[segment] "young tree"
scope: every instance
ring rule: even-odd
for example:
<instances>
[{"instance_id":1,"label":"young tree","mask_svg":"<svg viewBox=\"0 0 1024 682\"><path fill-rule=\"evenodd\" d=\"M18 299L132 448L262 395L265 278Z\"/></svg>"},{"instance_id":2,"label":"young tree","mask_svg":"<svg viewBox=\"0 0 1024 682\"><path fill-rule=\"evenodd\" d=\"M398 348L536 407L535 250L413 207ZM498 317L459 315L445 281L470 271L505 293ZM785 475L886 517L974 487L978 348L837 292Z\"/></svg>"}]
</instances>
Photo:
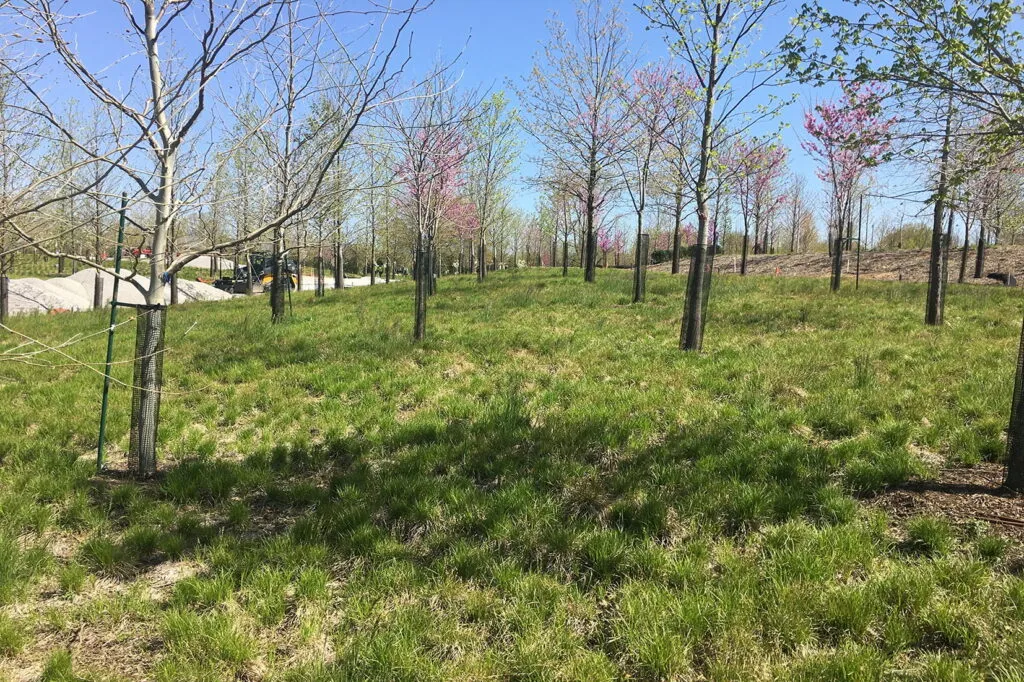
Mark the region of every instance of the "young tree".
<instances>
[{"instance_id":1,"label":"young tree","mask_svg":"<svg viewBox=\"0 0 1024 682\"><path fill-rule=\"evenodd\" d=\"M342 126L320 126L308 135L302 171L291 175L290 192L248 234L213 245L196 247L170 257L170 231L183 206L179 203L183 179L215 171L207 150L197 149L194 168L183 167L183 151L201 131L217 123L208 106L221 77L241 65L286 31L322 21L330 25L338 16L297 10L295 0L227 0L205 3L147 0L134 4L121 1L125 57L118 65L143 79L127 92L119 92L117 74L86 61L76 48L78 17L64 14L65 3L53 0L22 0L11 5L24 35L47 46L48 54L24 58L64 71L79 91L103 107L112 129L106 147L96 148L53 113L50 97L29 78L24 64L5 61L1 67L32 96L42 124L75 148L88 162L113 168L137 188L135 203L145 206L153 218L143 228L150 255L148 283L129 279L143 292L150 309L143 317L132 427L133 454L141 476L151 476L156 470L156 437L162 378L162 354L156 352L163 342L166 316L161 310L170 279L197 255L229 249L284 226L313 202L331 165L366 112L385 101L397 71L395 54L410 21L420 8L416 0L404 9L371 9L380 20L350 46L334 42L319 58L332 61L333 119L343 121ZM286 100L276 100L260 120L261 128L249 130L245 136L275 134L276 114L286 108ZM15 215L6 218L19 234L46 254L54 253L18 226ZM77 255L75 259L101 269L103 265Z\"/></svg>"},{"instance_id":2,"label":"young tree","mask_svg":"<svg viewBox=\"0 0 1024 682\"><path fill-rule=\"evenodd\" d=\"M832 245L833 267L831 285L833 291L839 291L842 265L843 236L852 226L854 197L856 188L867 172L881 162L889 148L888 134L894 120L882 116L880 91L877 86L846 83L840 99L815 105L813 112L806 112L804 126L812 138L802 143L803 148L820 164L816 175L830 188L830 241Z\"/></svg>"},{"instance_id":3,"label":"young tree","mask_svg":"<svg viewBox=\"0 0 1024 682\"><path fill-rule=\"evenodd\" d=\"M528 119L526 130L540 145L553 173L573 177L572 187L585 207L584 236L584 279L592 283L596 276L596 216L612 187L617 141L622 131L622 109L617 104L618 85L624 74L631 70L631 57L627 48L629 37L623 25L619 0L577 0L575 25L572 31L554 17L548 23L550 36L519 93Z\"/></svg>"},{"instance_id":4,"label":"young tree","mask_svg":"<svg viewBox=\"0 0 1024 682\"><path fill-rule=\"evenodd\" d=\"M693 160L697 140L694 128L694 114L696 82L691 78L685 78L682 72L677 70L674 76L676 86L672 91L670 123L663 137L666 152L661 157L656 175L662 193L669 197L674 228L671 249L671 274L680 273L682 241L681 229L685 207L693 198L692 188L695 182L696 170Z\"/></svg>"},{"instance_id":5,"label":"young tree","mask_svg":"<svg viewBox=\"0 0 1024 682\"><path fill-rule=\"evenodd\" d=\"M706 307L705 298L709 290L711 273L707 265L711 222L709 202L713 197L709 183L714 173L716 146L778 112L781 102L770 96L759 106L753 105L754 96L774 84L784 67L774 46L766 50L764 59L750 58L751 52L758 48L761 23L783 7L783 0L651 0L639 7L652 26L666 31L671 49L684 63L696 81L695 96L697 118L699 122L696 169L693 186L698 226L686 291L686 304L680 336L680 349L698 351L702 347Z\"/></svg>"},{"instance_id":6,"label":"young tree","mask_svg":"<svg viewBox=\"0 0 1024 682\"><path fill-rule=\"evenodd\" d=\"M477 251L478 281L483 281L486 275L486 238L501 194L507 191L507 185L516 169L520 147L520 143L516 134L516 127L519 122L517 110L511 108L503 92L497 92L482 103L480 111L470 124L470 146L467 162L467 192L475 206L478 237Z\"/></svg>"},{"instance_id":7,"label":"young tree","mask_svg":"<svg viewBox=\"0 0 1024 682\"><path fill-rule=\"evenodd\" d=\"M464 185L463 170L468 153L467 142L467 125L474 107L469 96L458 94L442 72L424 83L422 91L406 103L404 109L397 106L393 110L391 127L397 136L398 160L397 178L403 184L402 206L415 233L414 275L416 279L414 339L423 340L426 335L427 298L435 289L437 236L439 229L461 202L460 193Z\"/></svg>"},{"instance_id":8,"label":"young tree","mask_svg":"<svg viewBox=\"0 0 1024 682\"><path fill-rule=\"evenodd\" d=\"M633 285L633 303L641 302L644 297L640 242L644 228L643 218L647 202L648 186L656 158L662 149L666 132L674 124L675 102L680 98L674 93L681 85L672 71L664 65L653 64L634 71L622 89L623 108L625 112L625 124L628 130L620 143L622 150L615 157L625 187L636 215L636 242Z\"/></svg>"},{"instance_id":9,"label":"young tree","mask_svg":"<svg viewBox=\"0 0 1024 682\"><path fill-rule=\"evenodd\" d=\"M754 254L766 253L768 249L768 225L777 209L786 198L779 184L786 171L787 150L776 143L757 139L745 140L741 139L734 142L723 160L724 164L730 167L733 179L733 189L739 204L744 229L740 271L741 275L746 275L751 221L754 228Z\"/></svg>"}]
</instances>

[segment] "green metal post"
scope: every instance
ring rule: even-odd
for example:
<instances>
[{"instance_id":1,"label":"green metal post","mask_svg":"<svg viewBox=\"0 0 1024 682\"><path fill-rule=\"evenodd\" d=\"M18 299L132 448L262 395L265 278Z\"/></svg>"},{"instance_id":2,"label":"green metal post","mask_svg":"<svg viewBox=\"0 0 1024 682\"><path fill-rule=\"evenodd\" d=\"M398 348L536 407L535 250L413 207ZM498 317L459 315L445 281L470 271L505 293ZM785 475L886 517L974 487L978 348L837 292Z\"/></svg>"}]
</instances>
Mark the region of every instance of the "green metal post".
<instances>
[{"instance_id":1,"label":"green metal post","mask_svg":"<svg viewBox=\"0 0 1024 682\"><path fill-rule=\"evenodd\" d=\"M117 320L117 298L120 279L116 275L113 280L112 291L110 321L106 354L98 444L97 457L97 471L102 471L104 465L105 433L108 405L109 390L111 381L112 361L114 336ZM118 234L116 246L114 270L115 274L119 274L122 258L122 251L126 218L127 192L122 192Z\"/></svg>"}]
</instances>

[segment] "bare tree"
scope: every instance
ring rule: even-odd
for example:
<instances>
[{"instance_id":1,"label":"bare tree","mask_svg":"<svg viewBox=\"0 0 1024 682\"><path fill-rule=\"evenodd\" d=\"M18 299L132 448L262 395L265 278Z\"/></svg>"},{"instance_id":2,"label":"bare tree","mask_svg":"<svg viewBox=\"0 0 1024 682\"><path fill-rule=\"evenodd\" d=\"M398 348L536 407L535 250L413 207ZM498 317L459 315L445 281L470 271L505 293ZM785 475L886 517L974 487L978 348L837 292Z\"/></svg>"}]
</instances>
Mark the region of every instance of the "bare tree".
<instances>
[{"instance_id":1,"label":"bare tree","mask_svg":"<svg viewBox=\"0 0 1024 682\"><path fill-rule=\"evenodd\" d=\"M571 189L585 206L584 237L584 277L587 282L595 281L597 252L596 236L597 214L612 188L615 177L614 157L617 152L617 140L622 131L621 120L622 108L617 106L618 85L623 75L632 70L632 60L628 48L629 36L623 24L618 0L577 0L576 21L572 31L554 17L549 22L550 39L544 46L519 94L527 116L526 130L539 143L554 175L572 177Z\"/></svg>"},{"instance_id":2,"label":"bare tree","mask_svg":"<svg viewBox=\"0 0 1024 682\"><path fill-rule=\"evenodd\" d=\"M636 241L633 286L633 303L643 302L645 295L641 243L644 226L644 213L647 203L649 182L657 159L663 148L666 133L674 123L676 95L674 91L682 85L666 66L654 64L634 71L621 93L625 127L620 144L621 152L614 157L636 216Z\"/></svg>"},{"instance_id":3,"label":"bare tree","mask_svg":"<svg viewBox=\"0 0 1024 682\"><path fill-rule=\"evenodd\" d=\"M507 191L507 183L516 169L520 145L515 133L519 115L515 109L511 109L505 94L499 91L483 102L479 114L471 124L470 129L472 144L467 161L468 193L476 209L478 238L477 249L478 281L483 281L486 274L486 247L488 231L492 226L492 220L501 194Z\"/></svg>"},{"instance_id":4,"label":"bare tree","mask_svg":"<svg viewBox=\"0 0 1024 682\"><path fill-rule=\"evenodd\" d=\"M150 247L149 280L128 279L143 292L150 309L144 316L133 404L132 433L140 475L149 476L156 470L156 436L161 385L162 342L166 316L160 312L169 279L199 254L220 252L282 228L313 202L323 185L326 174L364 114L385 101L402 65L397 56L407 25L422 6L414 0L405 8L371 7L376 20L368 23L367 33L343 43L332 30L336 19L344 15L301 10L295 0L227 0L206 2L143 0L135 5L122 0L125 49L121 66L134 75L129 89L119 92L116 77L100 65L87 64L76 49L76 15L66 13L71 3L51 0L24 0L10 3L25 35L44 44L44 55L24 55L22 64L5 61L2 67L31 95L41 121L85 157L85 163L99 163L114 169L137 187L134 203L150 208L153 220L139 227ZM324 71L332 90L331 126L324 123L308 132L301 167L288 174L288 186L270 215L251 227L248 233L168 257L170 230L181 209L179 189L185 178L214 171L209 149L199 151L193 169L180 166L182 150L199 131L211 125L213 117L208 107L217 79L245 63L289 31L304 30L313 23L330 32L332 68ZM81 92L105 108L114 124L107 147L96 148L63 123L36 79L48 64L66 73ZM289 101L276 98L256 129L248 130L244 137L274 132ZM18 225L18 216L6 216L20 236L45 253L54 252ZM162 57L171 53L171 36L190 43L174 45L175 64L171 69ZM75 255L75 259L100 268L104 265Z\"/></svg>"}]
</instances>

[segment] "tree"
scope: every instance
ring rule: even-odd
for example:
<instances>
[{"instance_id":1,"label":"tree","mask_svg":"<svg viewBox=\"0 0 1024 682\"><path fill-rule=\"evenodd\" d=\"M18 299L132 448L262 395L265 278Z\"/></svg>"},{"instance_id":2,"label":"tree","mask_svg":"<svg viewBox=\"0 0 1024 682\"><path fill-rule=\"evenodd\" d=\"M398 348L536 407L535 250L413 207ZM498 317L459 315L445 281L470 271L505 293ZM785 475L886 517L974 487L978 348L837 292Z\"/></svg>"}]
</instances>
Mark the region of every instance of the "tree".
<instances>
[{"instance_id":1,"label":"tree","mask_svg":"<svg viewBox=\"0 0 1024 682\"><path fill-rule=\"evenodd\" d=\"M694 131L694 97L696 84L693 78L685 78L682 72L677 70L674 77L677 84L672 93L670 123L663 137L666 153L661 156L657 176L661 192L669 197L674 228L671 249L671 274L678 274L680 270L682 236L681 231L684 207L692 198L696 169L693 162L696 139Z\"/></svg>"},{"instance_id":2,"label":"tree","mask_svg":"<svg viewBox=\"0 0 1024 682\"><path fill-rule=\"evenodd\" d=\"M151 476L156 470L156 439L162 378L162 353L156 352L163 342L166 316L162 311L167 284L179 270L198 255L231 248L283 227L312 203L322 187L326 173L364 115L387 99L397 71L395 54L410 21L420 8L416 0L404 9L373 9L379 19L396 16L397 22L378 21L359 45L325 44L319 59L332 61L330 89L334 103L333 118L344 123L340 126L322 126L309 133L303 166L270 215L252 227L248 234L170 256L169 234L182 208L180 201L185 177L195 184L197 175L216 172L203 149L196 149L194 167L185 169L183 151L204 130L218 123L208 106L221 77L249 60L285 32L322 22L329 25L338 15L301 12L294 0L228 0L205 3L147 0L134 4L121 0L125 58L118 64L144 79L125 93L118 91L118 77L101 66L86 63L76 49L76 17L63 14L64 3L51 0L22 0L11 5L27 41L41 41L49 52L25 57L33 65L50 65L70 76L79 91L101 106L112 125L107 147L96 148L55 115L47 94L26 74L39 73L27 64L4 60L2 68L29 93L39 113L38 122L77 150L87 164L100 164L130 181L137 188L133 203L144 206L152 217L140 228L148 244L150 277L145 283L132 277L128 279L142 291L150 308L142 317L132 428L133 458L137 459L139 475ZM243 138L277 133L278 113L286 108L287 100L276 99ZM17 224L21 213L5 217L21 237L49 256L55 254ZM74 259L102 269L104 265L76 255Z\"/></svg>"},{"instance_id":3,"label":"tree","mask_svg":"<svg viewBox=\"0 0 1024 682\"><path fill-rule=\"evenodd\" d=\"M623 151L615 156L626 190L636 214L637 227L634 266L633 303L643 301L641 262L642 253L640 245L644 227L643 218L647 203L648 187L655 161L663 146L666 133L674 123L675 103L679 98L675 91L682 86L672 71L664 65L653 64L634 71L622 90L623 108L625 112L625 123L628 130L620 143Z\"/></svg>"},{"instance_id":4,"label":"tree","mask_svg":"<svg viewBox=\"0 0 1024 682\"><path fill-rule=\"evenodd\" d=\"M696 351L701 350L705 322L706 298L709 290L711 273L707 263L711 224L709 202L713 197L709 182L714 172L718 145L777 113L782 103L770 95L765 103L755 106L752 102L755 95L774 84L784 68L775 47L768 49L763 59L748 59L750 52L757 47L759 31L764 19L781 9L784 4L782 0L651 0L639 7L650 24L666 32L670 47L688 68L696 82L694 101L699 125L696 170L693 186L698 226L686 291L686 304L680 336L680 349Z\"/></svg>"},{"instance_id":5,"label":"tree","mask_svg":"<svg viewBox=\"0 0 1024 682\"><path fill-rule=\"evenodd\" d=\"M768 249L768 225L775 212L785 199L780 183L786 171L785 163L788 151L776 143L755 139L747 140L739 139L731 146L723 161L732 171L734 193L738 201L744 228L740 273L746 275L751 218L754 226L754 254L766 253ZM762 242L762 228L764 233Z\"/></svg>"},{"instance_id":6,"label":"tree","mask_svg":"<svg viewBox=\"0 0 1024 682\"><path fill-rule=\"evenodd\" d=\"M403 193L399 200L415 233L414 273L416 281L414 339L423 340L426 335L427 297L434 292L436 272L438 231L446 220L453 220L452 212L459 210L464 182L463 171L468 152L467 141L467 125L474 108L471 96L458 94L444 73L440 72L422 85L422 91L402 107L393 107L391 127L397 136L399 163L396 175L403 187Z\"/></svg>"},{"instance_id":7,"label":"tree","mask_svg":"<svg viewBox=\"0 0 1024 682\"><path fill-rule=\"evenodd\" d=\"M37 180L38 172L24 161L32 158L40 140L34 130L34 116L26 107L26 96L19 90L17 80L8 74L0 72L0 324L5 323L8 313L9 273L14 261L14 255L20 247L21 237L5 217L18 214L25 195Z\"/></svg>"},{"instance_id":8,"label":"tree","mask_svg":"<svg viewBox=\"0 0 1024 682\"><path fill-rule=\"evenodd\" d=\"M622 131L622 109L617 104L618 86L624 74L631 70L631 58L627 47L629 39L622 22L620 5L617 0L577 0L575 26L571 33L562 22L552 18L548 23L550 38L534 61L531 72L519 94L528 118L526 130L540 144L550 174L571 177L573 181L569 184L585 207L584 236L584 279L592 283L596 276L596 215L612 189L617 142Z\"/></svg>"},{"instance_id":9,"label":"tree","mask_svg":"<svg viewBox=\"0 0 1024 682\"><path fill-rule=\"evenodd\" d=\"M467 192L475 207L478 238L477 251L478 281L483 281L486 274L486 238L501 195L508 190L507 185L517 166L520 144L515 129L519 121L518 112L511 107L503 92L497 92L482 103L480 111L470 124L470 148L467 160Z\"/></svg>"},{"instance_id":10,"label":"tree","mask_svg":"<svg viewBox=\"0 0 1024 682\"><path fill-rule=\"evenodd\" d=\"M802 143L803 148L819 162L817 175L830 189L830 217L829 236L833 260L831 289L838 292L840 285L844 232L851 230L855 190L867 171L880 163L889 149L888 133L894 121L883 117L881 107L881 92L877 86L844 82L842 98L817 104L813 110L805 114L804 128L812 138Z\"/></svg>"}]
</instances>

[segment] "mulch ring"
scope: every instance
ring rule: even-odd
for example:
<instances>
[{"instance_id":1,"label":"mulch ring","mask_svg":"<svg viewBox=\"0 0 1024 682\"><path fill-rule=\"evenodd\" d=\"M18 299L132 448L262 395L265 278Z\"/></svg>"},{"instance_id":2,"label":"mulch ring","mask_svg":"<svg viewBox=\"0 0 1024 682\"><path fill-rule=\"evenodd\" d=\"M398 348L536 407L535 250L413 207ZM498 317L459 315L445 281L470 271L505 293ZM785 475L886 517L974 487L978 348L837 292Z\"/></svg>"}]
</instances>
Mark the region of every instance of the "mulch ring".
<instances>
[{"instance_id":1,"label":"mulch ring","mask_svg":"<svg viewBox=\"0 0 1024 682\"><path fill-rule=\"evenodd\" d=\"M965 525L982 523L988 526L989 532L1000 535L1020 544L1024 544L1024 495L1012 492L1002 487L1004 469L1000 464L982 463L970 468L942 468L934 479L926 480L917 479L887 490L864 501L868 506L883 510L899 525L913 517L927 515L944 518L958 525Z\"/></svg>"}]
</instances>

